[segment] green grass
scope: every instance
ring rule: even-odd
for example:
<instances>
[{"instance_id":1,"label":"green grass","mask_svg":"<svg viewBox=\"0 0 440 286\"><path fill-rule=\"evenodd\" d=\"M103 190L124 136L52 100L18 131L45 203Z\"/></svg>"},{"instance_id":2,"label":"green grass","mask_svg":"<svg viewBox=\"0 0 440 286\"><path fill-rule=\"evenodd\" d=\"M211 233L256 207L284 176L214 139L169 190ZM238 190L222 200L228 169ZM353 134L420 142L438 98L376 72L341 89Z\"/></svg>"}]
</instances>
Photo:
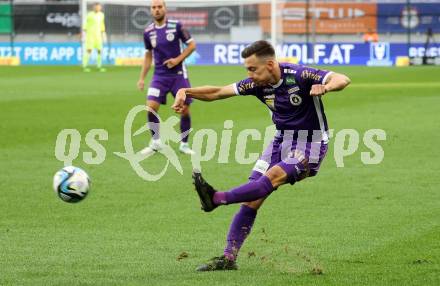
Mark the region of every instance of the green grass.
<instances>
[{"instance_id":1,"label":"green grass","mask_svg":"<svg viewBox=\"0 0 440 286\"><path fill-rule=\"evenodd\" d=\"M394 68L340 67L333 69L350 75L353 84L343 92L326 95L324 101L330 126L337 132L342 129L356 129L361 137L368 129L384 129L388 139L379 142L384 150L384 160L379 165L363 165L360 153L369 150L362 144L354 154L345 158L345 168L336 168L332 143L319 175L293 186L284 186L273 194L260 211L252 233L242 249L239 259L240 271L223 273L195 273L194 269L201 262L222 252L229 223L238 206L223 207L210 214L202 213L191 183L191 161L179 154L184 171L182 176L173 167L159 182L147 182L138 177L127 161L112 154L124 151L123 128L125 117L133 106L144 103L144 95L135 89L139 68L114 68L105 73L85 74L75 67L1 67L0 76L0 285L440 285L440 243L439 143L440 69L432 67ZM75 205L65 204L55 196L51 186L53 174L63 165L54 156L56 136L64 128L77 128L82 136L80 156L72 163L85 169L93 179L93 189L85 201ZM253 98L234 98L226 101L209 103L197 102L192 109L194 129L211 128L221 134L224 120L234 120L233 139L241 129L256 128L262 132L271 123L266 108ZM228 164L218 164L217 157L202 164L205 175L217 188L226 189L245 182L253 165L239 165L234 158L236 141L233 140ZM227 84L245 77L245 70L239 67L194 67L190 69L192 85ZM83 163L82 153L91 151L84 141L87 131L94 128L107 129L109 140L101 142L107 151L105 162L97 166ZM151 172L160 170L166 160L158 154L141 164ZM135 151L147 145L148 137L144 135L134 138ZM261 152L263 141L249 141L247 151ZM169 104L159 111L163 119L172 115ZM144 124L144 115L136 118L134 130ZM189 255L186 259L176 260L183 251Z\"/></svg>"}]
</instances>

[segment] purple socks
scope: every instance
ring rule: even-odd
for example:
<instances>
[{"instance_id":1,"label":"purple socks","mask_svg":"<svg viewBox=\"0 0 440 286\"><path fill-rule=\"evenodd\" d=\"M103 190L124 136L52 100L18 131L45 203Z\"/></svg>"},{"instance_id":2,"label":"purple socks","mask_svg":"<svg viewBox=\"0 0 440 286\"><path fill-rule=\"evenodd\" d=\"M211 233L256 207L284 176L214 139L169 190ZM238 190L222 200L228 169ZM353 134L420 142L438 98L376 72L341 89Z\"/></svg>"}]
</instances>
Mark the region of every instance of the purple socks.
<instances>
[{"instance_id":1,"label":"purple socks","mask_svg":"<svg viewBox=\"0 0 440 286\"><path fill-rule=\"evenodd\" d=\"M159 125L160 124L159 120L155 115L154 113L150 112L148 112L148 126L152 134L152 138L156 140L160 138ZM181 117L180 126L181 132L183 133L191 129L191 119L190 115L186 115ZM189 134L183 137L182 138L182 142L186 143L188 140Z\"/></svg>"},{"instance_id":2,"label":"purple socks","mask_svg":"<svg viewBox=\"0 0 440 286\"><path fill-rule=\"evenodd\" d=\"M218 205L223 204L228 204L244 202L250 202L268 196L274 189L271 182L269 178L265 176L261 176L258 180L249 182L245 184L235 188L227 192L216 192L213 198L213 202Z\"/></svg>"},{"instance_id":3,"label":"purple socks","mask_svg":"<svg viewBox=\"0 0 440 286\"><path fill-rule=\"evenodd\" d=\"M240 249L244 241L250 232L251 230L257 214L257 210L251 208L245 205L242 205L239 211L235 216L230 226L229 232L227 238L227 245L224 250L224 255L230 260L235 260Z\"/></svg>"},{"instance_id":4,"label":"purple socks","mask_svg":"<svg viewBox=\"0 0 440 286\"><path fill-rule=\"evenodd\" d=\"M191 119L190 115L184 115L186 116L181 116L180 126L181 132L182 134L187 131L190 130L191 126ZM188 135L182 137L182 142L186 143L187 141L188 143L188 138L189 134L186 134Z\"/></svg>"},{"instance_id":5,"label":"purple socks","mask_svg":"<svg viewBox=\"0 0 440 286\"><path fill-rule=\"evenodd\" d=\"M155 139L155 140L160 138L159 131L159 119L156 117L154 113L150 112L149 111L147 116L148 118L148 126L152 134L152 138Z\"/></svg>"}]
</instances>

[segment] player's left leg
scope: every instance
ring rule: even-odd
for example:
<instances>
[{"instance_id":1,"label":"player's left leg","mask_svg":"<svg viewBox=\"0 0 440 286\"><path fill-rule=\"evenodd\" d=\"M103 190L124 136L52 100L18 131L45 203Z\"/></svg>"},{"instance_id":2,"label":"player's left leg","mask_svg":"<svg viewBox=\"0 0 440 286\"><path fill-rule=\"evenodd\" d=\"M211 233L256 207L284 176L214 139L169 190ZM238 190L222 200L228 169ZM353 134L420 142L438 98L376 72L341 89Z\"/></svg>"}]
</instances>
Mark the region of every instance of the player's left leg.
<instances>
[{"instance_id":1,"label":"player's left leg","mask_svg":"<svg viewBox=\"0 0 440 286\"><path fill-rule=\"evenodd\" d=\"M192 102L192 98L187 98L185 101L185 105L183 111L181 115L180 126L182 136L182 140L179 147L179 151L185 154L192 155L195 153L189 146L188 142L189 136L189 132L191 128L191 123L190 106ZM178 76L175 80L171 90L173 97L175 97L179 89L184 88L189 88L190 84L188 79L182 76Z\"/></svg>"},{"instance_id":2,"label":"player's left leg","mask_svg":"<svg viewBox=\"0 0 440 286\"><path fill-rule=\"evenodd\" d=\"M183 153L184 154L190 155L194 155L195 153L190 147L188 142L190 129L191 129L190 104L185 104L181 115L180 126L181 132L181 136L182 140L179 147L179 151Z\"/></svg>"},{"instance_id":3,"label":"player's left leg","mask_svg":"<svg viewBox=\"0 0 440 286\"><path fill-rule=\"evenodd\" d=\"M106 72L106 69L102 67L102 47L99 49L97 49L97 67L100 72Z\"/></svg>"},{"instance_id":4,"label":"player's left leg","mask_svg":"<svg viewBox=\"0 0 440 286\"><path fill-rule=\"evenodd\" d=\"M88 69L89 60L92 52L92 49L89 47L87 47L86 50L83 55L82 61L82 65L84 72L89 72L91 71L89 67Z\"/></svg>"},{"instance_id":5,"label":"player's left leg","mask_svg":"<svg viewBox=\"0 0 440 286\"><path fill-rule=\"evenodd\" d=\"M250 202L246 202L242 204L239 210L235 215L231 223L227 237L227 244L224 250L224 256L231 260L236 260L241 247L247 237L250 233L255 220L259 209L262 205L266 198L262 198L255 201Z\"/></svg>"},{"instance_id":6,"label":"player's left leg","mask_svg":"<svg viewBox=\"0 0 440 286\"><path fill-rule=\"evenodd\" d=\"M238 268L236 260L241 247L250 233L256 217L258 209L262 206L266 198L263 198L255 201L243 203L238 211L233 218L229 230L227 237L227 243L222 256L215 257L195 269L198 271L208 271L231 270L237 270Z\"/></svg>"}]
</instances>

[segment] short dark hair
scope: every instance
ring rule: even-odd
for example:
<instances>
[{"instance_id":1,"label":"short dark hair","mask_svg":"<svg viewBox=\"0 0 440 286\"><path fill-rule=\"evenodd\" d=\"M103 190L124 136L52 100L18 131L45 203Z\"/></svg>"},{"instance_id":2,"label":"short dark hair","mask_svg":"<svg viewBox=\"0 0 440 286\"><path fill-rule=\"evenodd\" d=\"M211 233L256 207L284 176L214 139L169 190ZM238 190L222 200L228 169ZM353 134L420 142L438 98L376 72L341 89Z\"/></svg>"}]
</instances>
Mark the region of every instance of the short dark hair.
<instances>
[{"instance_id":1,"label":"short dark hair","mask_svg":"<svg viewBox=\"0 0 440 286\"><path fill-rule=\"evenodd\" d=\"M258 57L264 57L269 56L274 57L275 55L275 51L272 45L268 42L264 40L260 40L253 43L247 47L242 51L241 56L243 58L247 58L253 55L254 54Z\"/></svg>"}]
</instances>

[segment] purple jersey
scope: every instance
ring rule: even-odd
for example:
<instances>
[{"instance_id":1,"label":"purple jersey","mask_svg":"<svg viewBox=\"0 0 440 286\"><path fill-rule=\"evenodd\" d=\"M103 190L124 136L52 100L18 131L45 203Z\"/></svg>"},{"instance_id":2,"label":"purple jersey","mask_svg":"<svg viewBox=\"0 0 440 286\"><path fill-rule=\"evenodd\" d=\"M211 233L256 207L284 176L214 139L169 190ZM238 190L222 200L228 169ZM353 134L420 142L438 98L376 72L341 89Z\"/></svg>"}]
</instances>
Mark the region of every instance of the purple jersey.
<instances>
[{"instance_id":1,"label":"purple jersey","mask_svg":"<svg viewBox=\"0 0 440 286\"><path fill-rule=\"evenodd\" d=\"M254 95L272 111L272 119L278 130L289 130L296 131L303 130L312 131L316 130L320 132L308 132L308 141L328 141L328 127L323 105L320 97L316 96L310 96L310 90L312 85L317 84L324 84L327 76L332 72L312 68L300 65L285 63L280 63L281 77L280 81L275 85L258 86L249 78L245 79L234 84L235 93L238 95Z\"/></svg>"},{"instance_id":2,"label":"purple jersey","mask_svg":"<svg viewBox=\"0 0 440 286\"><path fill-rule=\"evenodd\" d=\"M170 58L174 58L180 55L182 51L182 43L187 44L193 40L187 30L183 28L180 22L176 20L166 20L165 24L159 27L152 23L144 30L144 42L146 50L154 52L153 53L155 68L154 74L160 76L171 76L182 75L187 79L186 68L183 63L181 63L170 69L162 63Z\"/></svg>"}]
</instances>

